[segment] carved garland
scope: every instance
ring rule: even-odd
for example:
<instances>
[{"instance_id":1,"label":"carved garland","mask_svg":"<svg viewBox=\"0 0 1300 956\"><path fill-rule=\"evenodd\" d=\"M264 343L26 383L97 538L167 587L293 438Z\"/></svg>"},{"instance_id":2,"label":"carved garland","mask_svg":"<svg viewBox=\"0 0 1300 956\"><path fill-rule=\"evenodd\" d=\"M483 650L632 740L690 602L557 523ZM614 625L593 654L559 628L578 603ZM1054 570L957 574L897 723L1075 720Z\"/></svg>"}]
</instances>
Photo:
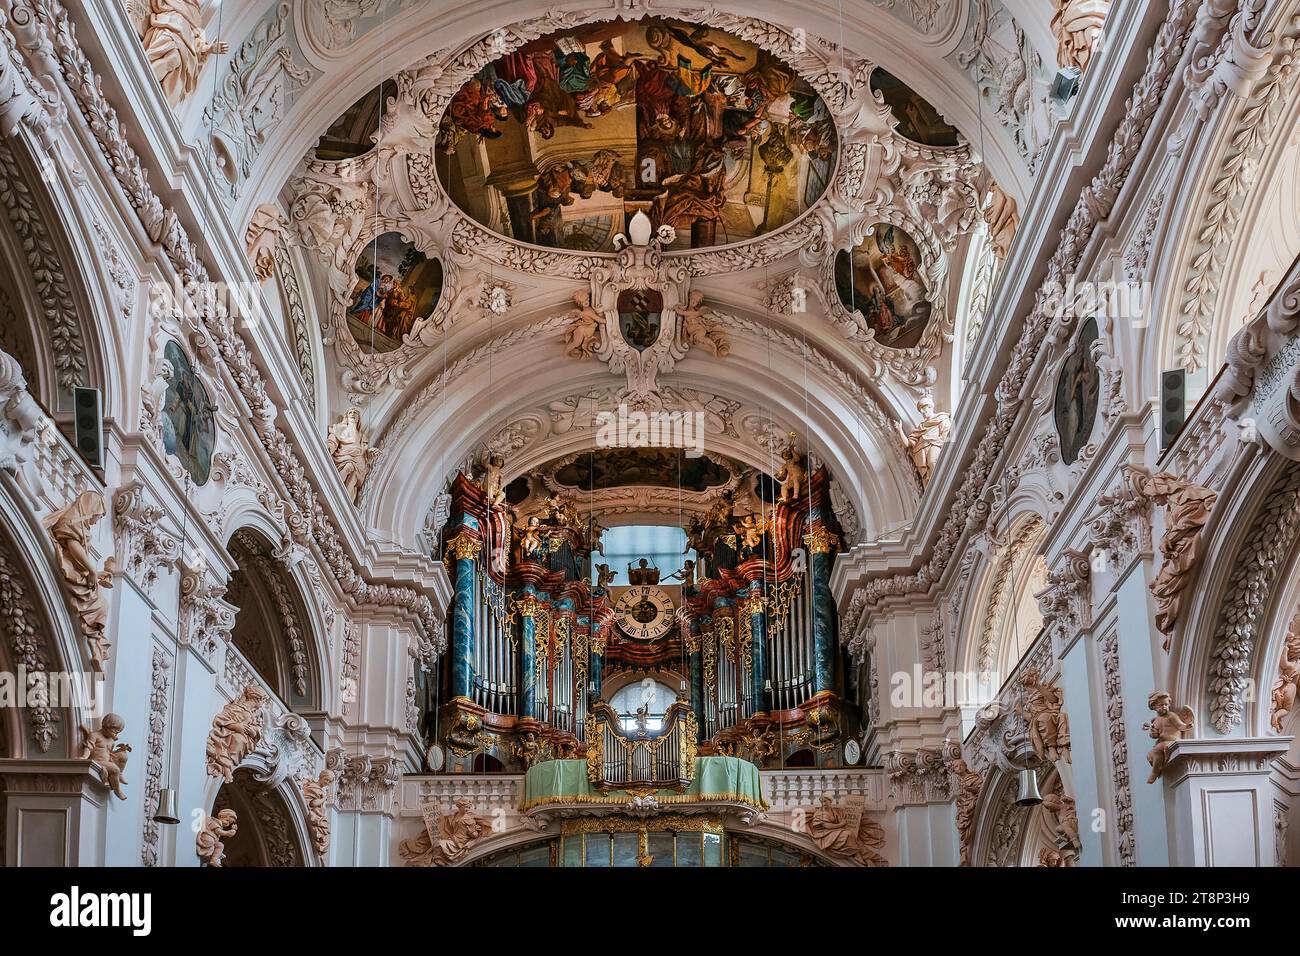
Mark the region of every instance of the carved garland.
<instances>
[{"instance_id":1,"label":"carved garland","mask_svg":"<svg viewBox=\"0 0 1300 956\"><path fill-rule=\"evenodd\" d=\"M287 314L296 362L303 381L305 398L309 410L314 414L316 407L316 383L315 368L311 352L310 338L307 328L306 311L297 274L290 257L286 241L281 236L275 243L274 257L287 307Z\"/></svg>"},{"instance_id":2,"label":"carved garland","mask_svg":"<svg viewBox=\"0 0 1300 956\"><path fill-rule=\"evenodd\" d=\"M1004 603L1006 589L1016 573L1018 560L1024 551L1041 531L1044 523L1041 516L1035 514L1021 526L1006 547L996 571L985 612L975 668L981 672L987 672L992 668L994 650L993 643L997 630L997 626L1009 604Z\"/></svg>"},{"instance_id":3,"label":"carved garland","mask_svg":"<svg viewBox=\"0 0 1300 956\"><path fill-rule=\"evenodd\" d=\"M37 674L45 675L48 669L44 643L39 629L37 613L27 594L25 581L13 563L8 543L0 538L0 617L3 621L15 666L24 668L29 678ZM30 723L32 738L42 752L48 752L52 741L58 737L59 712L47 705L38 704L25 709Z\"/></svg>"},{"instance_id":4,"label":"carved garland","mask_svg":"<svg viewBox=\"0 0 1300 956\"><path fill-rule=\"evenodd\" d=\"M282 626L290 657L294 689L299 697L307 697L307 659L306 644L298 624L297 615L289 591L281 577L277 565L264 555L256 554L252 558L270 589Z\"/></svg>"},{"instance_id":5,"label":"carved garland","mask_svg":"<svg viewBox=\"0 0 1300 956\"><path fill-rule=\"evenodd\" d=\"M77 308L68 284L62 261L8 142L0 140L0 201L9 211L9 218L22 246L48 326L49 346L57 372L56 376L59 387L68 391L75 386L88 384L85 348L77 315Z\"/></svg>"},{"instance_id":6,"label":"carved garland","mask_svg":"<svg viewBox=\"0 0 1300 956\"><path fill-rule=\"evenodd\" d=\"M169 657L160 647L154 647L151 668L151 690L149 702L146 772L144 795L145 819L141 856L144 866L157 866L160 825L154 818L158 805L164 770L171 678Z\"/></svg>"},{"instance_id":7,"label":"carved garland","mask_svg":"<svg viewBox=\"0 0 1300 956\"><path fill-rule=\"evenodd\" d=\"M1249 685L1260 626L1276 581L1300 534L1300 464L1292 464L1279 477L1268 494L1232 564L1233 569L1219 613L1211 651L1208 688L1212 696L1211 719L1216 729L1226 735L1244 719L1245 693Z\"/></svg>"},{"instance_id":8,"label":"carved garland","mask_svg":"<svg viewBox=\"0 0 1300 956\"><path fill-rule=\"evenodd\" d=\"M1133 827L1132 796L1118 650L1119 638L1117 629L1112 629L1099 641L1104 677L1105 701L1105 716L1110 749L1111 772L1115 819L1116 844L1121 866L1130 867L1135 865L1135 845Z\"/></svg>"}]
</instances>

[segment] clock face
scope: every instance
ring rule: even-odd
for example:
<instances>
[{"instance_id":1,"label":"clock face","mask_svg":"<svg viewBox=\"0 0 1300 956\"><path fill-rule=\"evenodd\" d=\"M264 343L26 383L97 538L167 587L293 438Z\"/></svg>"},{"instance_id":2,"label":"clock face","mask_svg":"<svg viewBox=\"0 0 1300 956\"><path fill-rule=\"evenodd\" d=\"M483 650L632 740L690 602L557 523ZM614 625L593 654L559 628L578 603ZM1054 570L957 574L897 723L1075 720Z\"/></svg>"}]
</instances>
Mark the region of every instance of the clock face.
<instances>
[{"instance_id":1,"label":"clock face","mask_svg":"<svg viewBox=\"0 0 1300 956\"><path fill-rule=\"evenodd\" d=\"M647 585L630 587L620 595L615 609L620 628L628 637L638 640L652 641L666 634L673 624L673 604L667 592L658 586Z\"/></svg>"}]
</instances>

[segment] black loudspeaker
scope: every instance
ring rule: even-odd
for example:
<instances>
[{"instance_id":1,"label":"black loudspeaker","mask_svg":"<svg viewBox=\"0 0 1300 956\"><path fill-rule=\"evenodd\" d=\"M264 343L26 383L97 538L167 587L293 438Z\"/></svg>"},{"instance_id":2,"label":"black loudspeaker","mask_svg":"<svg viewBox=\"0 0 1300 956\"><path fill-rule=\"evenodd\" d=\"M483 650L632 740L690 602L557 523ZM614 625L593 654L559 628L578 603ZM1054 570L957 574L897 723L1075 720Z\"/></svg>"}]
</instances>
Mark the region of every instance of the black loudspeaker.
<instances>
[{"instance_id":1,"label":"black loudspeaker","mask_svg":"<svg viewBox=\"0 0 1300 956\"><path fill-rule=\"evenodd\" d=\"M78 451L91 467L103 468L103 425L101 392L97 389L85 387L73 387L74 429L75 444Z\"/></svg>"},{"instance_id":2,"label":"black loudspeaker","mask_svg":"<svg viewBox=\"0 0 1300 956\"><path fill-rule=\"evenodd\" d=\"M1181 431L1186 417L1186 371L1182 369L1163 372L1161 378L1161 449L1169 447Z\"/></svg>"}]
</instances>

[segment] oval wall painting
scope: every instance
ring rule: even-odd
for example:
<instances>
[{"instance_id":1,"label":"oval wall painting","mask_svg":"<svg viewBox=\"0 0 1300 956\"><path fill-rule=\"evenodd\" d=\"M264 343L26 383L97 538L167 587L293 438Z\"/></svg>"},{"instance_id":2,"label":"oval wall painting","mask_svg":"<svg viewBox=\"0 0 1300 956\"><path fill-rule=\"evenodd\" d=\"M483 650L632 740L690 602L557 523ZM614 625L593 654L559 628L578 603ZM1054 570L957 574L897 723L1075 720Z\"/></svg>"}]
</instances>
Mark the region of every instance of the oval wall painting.
<instances>
[{"instance_id":1,"label":"oval wall painting","mask_svg":"<svg viewBox=\"0 0 1300 956\"><path fill-rule=\"evenodd\" d=\"M614 240L637 210L677 230L671 248L700 248L747 240L784 226L818 200L829 182L837 149L836 129L823 99L789 65L752 43L720 30L665 17L649 16L636 20L584 25L536 39L484 66L455 93L441 119L435 152L438 177L458 208L488 229L520 241L579 251L612 251Z\"/></svg>"},{"instance_id":2,"label":"oval wall painting","mask_svg":"<svg viewBox=\"0 0 1300 956\"><path fill-rule=\"evenodd\" d=\"M1062 462L1068 465L1077 460L1093 430L1100 398L1100 376L1098 367L1092 353L1092 345L1098 338L1098 328L1095 318L1089 318L1082 326L1075 346L1064 362L1057 384L1054 403L1054 418L1060 442Z\"/></svg>"},{"instance_id":3,"label":"oval wall painting","mask_svg":"<svg viewBox=\"0 0 1300 956\"><path fill-rule=\"evenodd\" d=\"M164 397L161 421L162 436L166 452L176 456L198 486L205 484L209 477L215 440L215 424L214 409L206 388L195 374L188 359L179 345L169 340L164 347L164 357L171 367L172 372Z\"/></svg>"},{"instance_id":4,"label":"oval wall painting","mask_svg":"<svg viewBox=\"0 0 1300 956\"><path fill-rule=\"evenodd\" d=\"M932 309L921 280L921 256L916 242L902 228L886 223L876 223L854 250L840 250L835 259L835 282L838 295L845 309L860 315L882 345L897 348L913 347L919 341L929 320Z\"/></svg>"},{"instance_id":5,"label":"oval wall painting","mask_svg":"<svg viewBox=\"0 0 1300 956\"><path fill-rule=\"evenodd\" d=\"M346 319L352 335L362 348L374 352L385 352L397 348L418 322L431 316L439 300L443 283L442 263L436 258L428 258L394 231L380 235L365 246L355 262L355 281L346 308Z\"/></svg>"}]
</instances>

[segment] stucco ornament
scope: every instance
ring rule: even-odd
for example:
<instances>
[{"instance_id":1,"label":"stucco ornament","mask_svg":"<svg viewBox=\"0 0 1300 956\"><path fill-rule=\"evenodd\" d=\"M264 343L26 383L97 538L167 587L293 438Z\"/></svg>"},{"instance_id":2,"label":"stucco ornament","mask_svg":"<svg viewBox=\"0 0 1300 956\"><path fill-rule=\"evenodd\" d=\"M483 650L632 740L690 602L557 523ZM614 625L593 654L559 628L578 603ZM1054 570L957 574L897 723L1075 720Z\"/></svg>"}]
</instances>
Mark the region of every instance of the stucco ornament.
<instances>
[{"instance_id":1,"label":"stucco ornament","mask_svg":"<svg viewBox=\"0 0 1300 956\"><path fill-rule=\"evenodd\" d=\"M203 29L199 0L151 0L148 17L144 24L142 39L150 65L169 104L175 108L194 91L204 64L211 54L226 54L229 48L225 41L209 41Z\"/></svg>"},{"instance_id":2,"label":"stucco ornament","mask_svg":"<svg viewBox=\"0 0 1300 956\"><path fill-rule=\"evenodd\" d=\"M1300 634L1297 630L1296 621L1293 620L1286 635L1284 648L1279 663L1279 672L1271 691L1271 705L1270 724L1275 733L1281 734L1287 717L1295 708L1297 692L1300 687Z\"/></svg>"},{"instance_id":3,"label":"stucco ornament","mask_svg":"<svg viewBox=\"0 0 1300 956\"><path fill-rule=\"evenodd\" d=\"M253 268L254 275L258 282L265 282L274 274L277 245L287 233L288 221L280 213L277 206L272 203L264 203L255 209L245 233L245 245L248 258Z\"/></svg>"},{"instance_id":4,"label":"stucco ornament","mask_svg":"<svg viewBox=\"0 0 1300 956\"><path fill-rule=\"evenodd\" d=\"M1166 766L1168 749L1193 730L1193 713L1189 707L1173 707L1171 695L1163 692L1154 692L1148 698L1148 706L1157 716L1151 721L1142 725L1156 743L1146 756L1152 768L1147 784L1154 783L1162 774Z\"/></svg>"},{"instance_id":5,"label":"stucco ornament","mask_svg":"<svg viewBox=\"0 0 1300 956\"><path fill-rule=\"evenodd\" d=\"M824 795L808 821L808 832L816 844L829 855L846 858L865 866L887 866L887 862L876 850L884 845L884 836L882 827L867 817L862 803L837 806L830 795Z\"/></svg>"},{"instance_id":6,"label":"stucco ornament","mask_svg":"<svg viewBox=\"0 0 1300 956\"><path fill-rule=\"evenodd\" d=\"M364 439L361 426L361 411L354 407L347 410L339 421L330 427L327 443L327 447L340 475L350 500L355 502L379 450L368 445Z\"/></svg>"},{"instance_id":7,"label":"stucco ornament","mask_svg":"<svg viewBox=\"0 0 1300 956\"><path fill-rule=\"evenodd\" d=\"M111 587L115 563L113 558L106 559L101 570L90 555L91 539L94 527L107 512L106 500L102 494L91 489L81 493L67 506L46 516L42 522L54 541L60 569L68 588L83 631L89 641L93 666L101 672L108 657L109 643L105 636L109 608L102 589Z\"/></svg>"},{"instance_id":8,"label":"stucco ornament","mask_svg":"<svg viewBox=\"0 0 1300 956\"><path fill-rule=\"evenodd\" d=\"M235 836L238 831L236 810L227 808L219 811L214 815L206 817L202 827L196 835L196 852L203 867L222 867L225 848L223 840Z\"/></svg>"},{"instance_id":9,"label":"stucco ornament","mask_svg":"<svg viewBox=\"0 0 1300 956\"><path fill-rule=\"evenodd\" d=\"M1072 67L1081 71L1085 70L1102 31L1109 10L1110 0L1055 0L1056 10L1052 18L1051 26L1058 42L1057 64L1062 67Z\"/></svg>"},{"instance_id":10,"label":"stucco ornament","mask_svg":"<svg viewBox=\"0 0 1300 956\"><path fill-rule=\"evenodd\" d=\"M206 754L208 775L221 777L228 783L232 781L235 768L254 750L260 741L265 727L266 715L264 707L270 698L257 684L249 684L244 689L241 696L227 703L214 719L207 741Z\"/></svg>"},{"instance_id":11,"label":"stucco ornament","mask_svg":"<svg viewBox=\"0 0 1300 956\"><path fill-rule=\"evenodd\" d=\"M910 456L923 483L928 483L937 464L940 452L951 431L951 416L946 412L936 412L931 398L927 395L922 397L916 404L922 420L908 432L900 423L895 423L899 434L907 447Z\"/></svg>"},{"instance_id":12,"label":"stucco ornament","mask_svg":"<svg viewBox=\"0 0 1300 956\"><path fill-rule=\"evenodd\" d=\"M425 806L424 811L426 830L418 836L399 843L399 854L407 867L455 865L464 858L473 844L492 830L492 818L474 812L473 801L466 797L458 797L449 813L443 813L435 806Z\"/></svg>"},{"instance_id":13,"label":"stucco ornament","mask_svg":"<svg viewBox=\"0 0 1300 956\"><path fill-rule=\"evenodd\" d=\"M329 790L334 781L334 772L328 769L323 769L315 780L309 778L303 781L302 790L307 809L307 825L313 844L318 853L323 857L328 854L330 843L331 829L328 804Z\"/></svg>"},{"instance_id":14,"label":"stucco ornament","mask_svg":"<svg viewBox=\"0 0 1300 956\"><path fill-rule=\"evenodd\" d=\"M1024 672L1019 681L1024 690L1022 698L1015 704L1015 712L1025 720L1034 752L1040 759L1052 761L1063 759L1070 762L1070 739L1067 714L1063 711L1064 695L1060 689L1042 681L1037 670L1031 667Z\"/></svg>"},{"instance_id":15,"label":"stucco ornament","mask_svg":"<svg viewBox=\"0 0 1300 956\"><path fill-rule=\"evenodd\" d=\"M122 777L127 761L127 755L132 749L129 744L117 743L125 725L123 719L115 713L107 713L102 719L98 731L83 727L84 739L81 755L81 759L89 759L99 771L104 784L121 800L127 799L121 788L125 782Z\"/></svg>"}]
</instances>

